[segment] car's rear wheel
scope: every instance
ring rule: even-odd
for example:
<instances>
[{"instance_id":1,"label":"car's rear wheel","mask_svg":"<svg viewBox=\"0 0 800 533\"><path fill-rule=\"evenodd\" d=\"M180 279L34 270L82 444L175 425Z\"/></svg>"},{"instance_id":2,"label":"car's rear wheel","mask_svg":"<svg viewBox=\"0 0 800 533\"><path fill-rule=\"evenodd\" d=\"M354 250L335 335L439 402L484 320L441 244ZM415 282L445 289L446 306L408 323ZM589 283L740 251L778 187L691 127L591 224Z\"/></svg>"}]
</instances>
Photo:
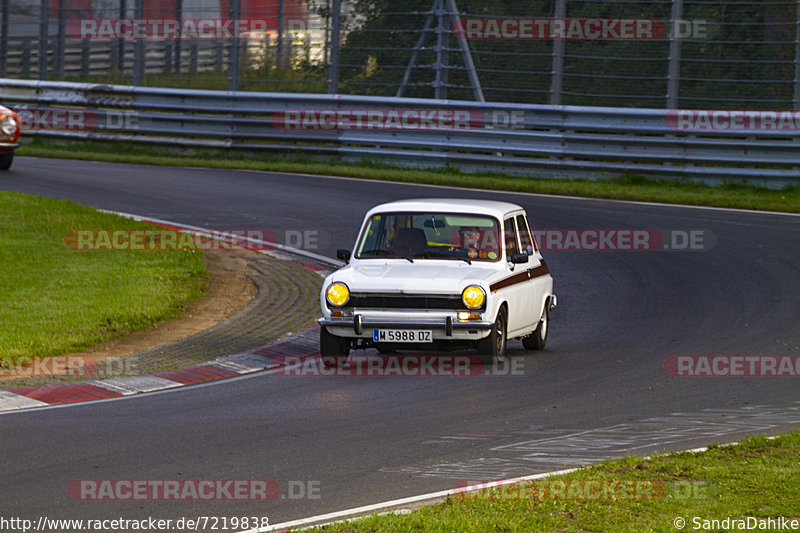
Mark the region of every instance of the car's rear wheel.
<instances>
[{"instance_id":1,"label":"car's rear wheel","mask_svg":"<svg viewBox=\"0 0 800 533\"><path fill-rule=\"evenodd\" d=\"M0 154L0 170L6 170L10 168L13 161L14 153L12 152L8 152L10 153Z\"/></svg>"},{"instance_id":2,"label":"car's rear wheel","mask_svg":"<svg viewBox=\"0 0 800 533\"><path fill-rule=\"evenodd\" d=\"M504 361L506 348L507 318L507 313L505 308L501 308L496 318L490 334L479 341L478 347L478 351L483 362L487 364L492 364L499 363Z\"/></svg>"},{"instance_id":3,"label":"car's rear wheel","mask_svg":"<svg viewBox=\"0 0 800 533\"><path fill-rule=\"evenodd\" d=\"M522 339L523 345L526 350L541 350L545 348L549 327L549 302L546 301L542 317L535 331Z\"/></svg>"},{"instance_id":4,"label":"car's rear wheel","mask_svg":"<svg viewBox=\"0 0 800 533\"><path fill-rule=\"evenodd\" d=\"M348 357L350 349L350 339L336 336L327 331L326 327L320 327L320 354L323 365L327 368L332 368L343 365L346 361Z\"/></svg>"}]
</instances>

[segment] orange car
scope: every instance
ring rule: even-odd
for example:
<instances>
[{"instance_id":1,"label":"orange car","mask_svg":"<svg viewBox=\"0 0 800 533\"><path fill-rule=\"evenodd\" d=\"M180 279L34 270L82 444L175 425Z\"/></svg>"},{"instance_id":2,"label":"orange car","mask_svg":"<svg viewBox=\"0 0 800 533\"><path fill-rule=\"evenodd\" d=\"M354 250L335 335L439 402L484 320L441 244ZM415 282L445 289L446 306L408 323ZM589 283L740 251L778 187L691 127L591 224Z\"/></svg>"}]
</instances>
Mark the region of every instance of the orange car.
<instances>
[{"instance_id":1,"label":"orange car","mask_svg":"<svg viewBox=\"0 0 800 533\"><path fill-rule=\"evenodd\" d=\"M5 170L9 169L12 163L15 149L19 146L17 143L21 129L21 123L18 115L14 112L6 107L0 106L0 170Z\"/></svg>"}]
</instances>

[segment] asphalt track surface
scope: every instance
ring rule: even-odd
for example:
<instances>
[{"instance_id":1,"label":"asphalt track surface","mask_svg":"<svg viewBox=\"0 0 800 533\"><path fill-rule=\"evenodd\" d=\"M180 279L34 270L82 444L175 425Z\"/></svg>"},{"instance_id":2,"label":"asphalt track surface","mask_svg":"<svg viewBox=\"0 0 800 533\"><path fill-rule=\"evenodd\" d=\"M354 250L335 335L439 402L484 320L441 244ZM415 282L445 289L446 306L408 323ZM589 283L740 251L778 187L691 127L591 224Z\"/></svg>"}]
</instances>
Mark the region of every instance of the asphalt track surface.
<instances>
[{"instance_id":1,"label":"asphalt track surface","mask_svg":"<svg viewBox=\"0 0 800 533\"><path fill-rule=\"evenodd\" d=\"M776 433L800 426L800 378L689 378L668 376L663 363L671 355L798 355L800 348L800 217L463 190L301 175L18 158L11 172L0 175L0 189L30 193L216 229L263 229L319 232L316 252L333 257L337 248L351 246L366 209L379 202L412 197L498 198L523 205L536 228L702 230L706 249L695 251L545 251L560 304L553 314L547 350L525 353L518 340L508 347L525 374L455 378L284 377L266 373L131 398L0 415L0 490L3 516L66 518L128 518L198 516L266 516L274 523L432 491L450 489L468 479L492 479L551 470L633 452L643 454L734 440L748 433ZM71 500L65 489L71 481L86 479L272 479L281 487L281 496L270 502L92 502ZM310 481L314 498L292 498L288 486Z\"/></svg>"}]
</instances>

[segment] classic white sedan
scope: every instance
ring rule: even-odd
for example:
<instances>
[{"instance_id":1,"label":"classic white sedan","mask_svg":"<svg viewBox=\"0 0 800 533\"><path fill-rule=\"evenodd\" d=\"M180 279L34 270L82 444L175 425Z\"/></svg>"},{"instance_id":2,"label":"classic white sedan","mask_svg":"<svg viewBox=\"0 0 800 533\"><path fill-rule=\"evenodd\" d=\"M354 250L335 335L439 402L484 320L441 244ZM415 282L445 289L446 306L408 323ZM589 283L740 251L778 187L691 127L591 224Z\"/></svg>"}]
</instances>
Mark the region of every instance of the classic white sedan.
<instances>
[{"instance_id":1,"label":"classic white sedan","mask_svg":"<svg viewBox=\"0 0 800 533\"><path fill-rule=\"evenodd\" d=\"M375 348L382 352L404 349L477 349L484 362L495 363L504 359L507 339L521 338L525 349L544 349L547 338L550 312L557 302L549 269L536 245L525 211L519 205L487 200L419 199L392 202L374 207L367 213L353 251L338 249L337 256L348 264L326 277L321 291L320 352L326 365L338 364L355 348Z\"/></svg>"}]
</instances>

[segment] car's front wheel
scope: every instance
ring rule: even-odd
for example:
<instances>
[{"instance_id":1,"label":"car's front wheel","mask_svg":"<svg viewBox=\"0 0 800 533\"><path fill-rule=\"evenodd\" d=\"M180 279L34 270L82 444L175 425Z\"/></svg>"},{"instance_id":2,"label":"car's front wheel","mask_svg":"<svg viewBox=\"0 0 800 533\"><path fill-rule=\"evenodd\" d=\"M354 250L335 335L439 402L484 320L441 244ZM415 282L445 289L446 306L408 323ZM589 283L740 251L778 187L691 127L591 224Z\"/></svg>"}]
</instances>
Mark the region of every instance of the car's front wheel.
<instances>
[{"instance_id":1,"label":"car's front wheel","mask_svg":"<svg viewBox=\"0 0 800 533\"><path fill-rule=\"evenodd\" d=\"M12 152L8 152L10 153L0 154L0 170L6 170L10 168L13 161L14 153Z\"/></svg>"},{"instance_id":2,"label":"car's front wheel","mask_svg":"<svg viewBox=\"0 0 800 533\"><path fill-rule=\"evenodd\" d=\"M350 349L350 340L346 338L336 336L327 331L326 327L320 327L320 354L323 365L327 368L332 368L343 365L348 357Z\"/></svg>"},{"instance_id":3,"label":"car's front wheel","mask_svg":"<svg viewBox=\"0 0 800 533\"><path fill-rule=\"evenodd\" d=\"M545 348L549 327L549 302L546 301L542 317L535 331L522 339L523 345L526 350L541 350Z\"/></svg>"},{"instance_id":4,"label":"car's front wheel","mask_svg":"<svg viewBox=\"0 0 800 533\"><path fill-rule=\"evenodd\" d=\"M483 362L487 364L493 364L503 362L504 360L506 348L507 320L507 314L505 308L501 308L496 318L495 322L489 335L478 341L478 351Z\"/></svg>"}]
</instances>

